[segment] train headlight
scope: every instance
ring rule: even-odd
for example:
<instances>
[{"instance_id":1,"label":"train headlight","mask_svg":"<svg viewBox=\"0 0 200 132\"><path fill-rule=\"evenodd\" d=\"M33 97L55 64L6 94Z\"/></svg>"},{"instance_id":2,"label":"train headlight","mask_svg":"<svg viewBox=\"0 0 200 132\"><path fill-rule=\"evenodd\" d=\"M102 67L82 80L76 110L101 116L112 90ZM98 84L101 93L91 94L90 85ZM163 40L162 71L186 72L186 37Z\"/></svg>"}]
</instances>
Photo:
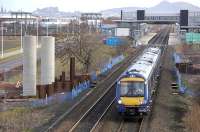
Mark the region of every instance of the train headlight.
<instances>
[{"instance_id":1,"label":"train headlight","mask_svg":"<svg viewBox=\"0 0 200 132\"><path fill-rule=\"evenodd\" d=\"M122 101L120 100L118 100L118 104L122 104Z\"/></svg>"},{"instance_id":2,"label":"train headlight","mask_svg":"<svg viewBox=\"0 0 200 132\"><path fill-rule=\"evenodd\" d=\"M141 106L143 104L145 104L145 100L144 100L140 101Z\"/></svg>"}]
</instances>

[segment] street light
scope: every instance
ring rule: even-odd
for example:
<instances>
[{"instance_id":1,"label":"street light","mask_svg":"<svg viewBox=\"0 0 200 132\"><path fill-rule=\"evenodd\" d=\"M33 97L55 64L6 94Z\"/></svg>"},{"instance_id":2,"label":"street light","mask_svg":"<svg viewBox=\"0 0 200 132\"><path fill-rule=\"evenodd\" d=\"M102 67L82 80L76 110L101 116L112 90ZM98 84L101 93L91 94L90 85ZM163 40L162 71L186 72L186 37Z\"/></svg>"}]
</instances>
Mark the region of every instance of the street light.
<instances>
[{"instance_id":1,"label":"street light","mask_svg":"<svg viewBox=\"0 0 200 132\"><path fill-rule=\"evenodd\" d=\"M62 26L61 21L59 21L59 25L60 31L58 32L62 32Z\"/></svg>"},{"instance_id":2,"label":"street light","mask_svg":"<svg viewBox=\"0 0 200 132\"><path fill-rule=\"evenodd\" d=\"M22 28L23 24L22 26L23 22L21 20L21 47L20 51L23 52L23 30Z\"/></svg>"},{"instance_id":3,"label":"street light","mask_svg":"<svg viewBox=\"0 0 200 132\"><path fill-rule=\"evenodd\" d=\"M47 32L47 37L48 35L48 26L49 22L48 24L49 20L49 17L47 20L47 28L46 26L47 30L46 28Z\"/></svg>"},{"instance_id":4,"label":"street light","mask_svg":"<svg viewBox=\"0 0 200 132\"><path fill-rule=\"evenodd\" d=\"M2 33L2 37L1 50L1 55L2 59L4 55L3 48L4 50L3 41L4 43L3 36L3 22L1 26Z\"/></svg>"},{"instance_id":5,"label":"street light","mask_svg":"<svg viewBox=\"0 0 200 132\"><path fill-rule=\"evenodd\" d=\"M58 34L58 24L59 20L57 18L56 29L56 34Z\"/></svg>"},{"instance_id":6,"label":"street light","mask_svg":"<svg viewBox=\"0 0 200 132\"><path fill-rule=\"evenodd\" d=\"M36 31L37 29L36 33L37 45L37 47L39 47L38 38L38 34L39 34L38 30L39 26L38 21L38 17L37 20L37 27Z\"/></svg>"}]
</instances>

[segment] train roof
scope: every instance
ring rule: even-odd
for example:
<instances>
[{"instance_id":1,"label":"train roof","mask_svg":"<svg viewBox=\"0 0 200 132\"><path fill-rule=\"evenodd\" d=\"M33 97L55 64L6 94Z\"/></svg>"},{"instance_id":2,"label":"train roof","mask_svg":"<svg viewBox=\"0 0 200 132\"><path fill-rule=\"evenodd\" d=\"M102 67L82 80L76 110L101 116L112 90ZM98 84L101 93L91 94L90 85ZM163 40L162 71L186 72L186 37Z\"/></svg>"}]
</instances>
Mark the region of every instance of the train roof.
<instances>
[{"instance_id":1,"label":"train roof","mask_svg":"<svg viewBox=\"0 0 200 132\"><path fill-rule=\"evenodd\" d=\"M136 74L134 75L139 75L143 77L145 78L143 79L148 79L149 76L156 64L156 60L157 60L160 54L160 50L159 48L155 48L149 47L151 48L146 49L141 56L139 56L135 62L129 67L127 73L128 71L128 74L132 75Z\"/></svg>"}]
</instances>

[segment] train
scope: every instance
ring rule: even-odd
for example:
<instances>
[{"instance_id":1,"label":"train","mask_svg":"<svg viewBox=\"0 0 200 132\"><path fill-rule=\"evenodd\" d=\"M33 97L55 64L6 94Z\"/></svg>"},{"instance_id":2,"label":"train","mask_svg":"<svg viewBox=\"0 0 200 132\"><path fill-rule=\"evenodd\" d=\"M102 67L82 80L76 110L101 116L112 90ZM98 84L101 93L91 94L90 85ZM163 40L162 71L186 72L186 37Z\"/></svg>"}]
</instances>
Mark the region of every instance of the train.
<instances>
[{"instance_id":1,"label":"train","mask_svg":"<svg viewBox=\"0 0 200 132\"><path fill-rule=\"evenodd\" d=\"M161 67L160 63L160 59L162 52L160 48L158 47L147 47L140 56L136 58L136 59L121 75L118 79L115 88L116 86L116 101L118 113L121 115L147 115L152 105L152 96L155 91L156 82L158 81L160 74Z\"/></svg>"}]
</instances>

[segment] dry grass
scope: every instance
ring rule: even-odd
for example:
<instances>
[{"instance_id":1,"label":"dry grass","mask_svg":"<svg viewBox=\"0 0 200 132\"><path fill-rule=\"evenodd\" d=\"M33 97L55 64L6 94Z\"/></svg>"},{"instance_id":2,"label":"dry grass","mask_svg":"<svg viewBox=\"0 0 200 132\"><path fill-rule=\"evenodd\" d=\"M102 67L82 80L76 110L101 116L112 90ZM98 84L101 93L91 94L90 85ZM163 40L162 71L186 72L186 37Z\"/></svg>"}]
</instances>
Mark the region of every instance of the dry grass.
<instances>
[{"instance_id":1,"label":"dry grass","mask_svg":"<svg viewBox=\"0 0 200 132\"><path fill-rule=\"evenodd\" d=\"M31 131L34 127L36 127L46 122L50 119L51 116L47 114L47 112L36 110L25 108L17 108L4 112L0 112L0 132L27 132Z\"/></svg>"},{"instance_id":2,"label":"dry grass","mask_svg":"<svg viewBox=\"0 0 200 132\"><path fill-rule=\"evenodd\" d=\"M20 47L20 42L21 44L20 37L7 36L5 37L4 35L4 50L7 50Z\"/></svg>"},{"instance_id":3,"label":"dry grass","mask_svg":"<svg viewBox=\"0 0 200 132\"><path fill-rule=\"evenodd\" d=\"M175 45L175 47L174 47L176 52L179 53L184 53L189 51L192 52L199 52L200 50L200 44L195 44L191 45L187 44L181 44L179 45Z\"/></svg>"},{"instance_id":4,"label":"dry grass","mask_svg":"<svg viewBox=\"0 0 200 132\"><path fill-rule=\"evenodd\" d=\"M97 47L93 53L92 51L91 60L92 62L90 66L89 72L96 70L97 70L103 67L103 65L109 61L112 57L117 55L117 53L116 48L112 48L106 45L102 44L101 43L98 47L98 49ZM60 73L63 71L65 71L67 76L68 74L69 76L69 69L70 71L69 67L70 65L69 62L69 58L66 64L66 62L62 63L62 59L60 58L56 58L56 75L57 77L62 74ZM76 73L79 74L84 73L84 68L83 64L78 61L78 59L76 59Z\"/></svg>"},{"instance_id":5,"label":"dry grass","mask_svg":"<svg viewBox=\"0 0 200 132\"><path fill-rule=\"evenodd\" d=\"M190 132L200 132L200 123L199 125L200 121L200 105L196 103L195 103L191 106L191 110L186 114L185 121L189 128Z\"/></svg>"}]
</instances>

